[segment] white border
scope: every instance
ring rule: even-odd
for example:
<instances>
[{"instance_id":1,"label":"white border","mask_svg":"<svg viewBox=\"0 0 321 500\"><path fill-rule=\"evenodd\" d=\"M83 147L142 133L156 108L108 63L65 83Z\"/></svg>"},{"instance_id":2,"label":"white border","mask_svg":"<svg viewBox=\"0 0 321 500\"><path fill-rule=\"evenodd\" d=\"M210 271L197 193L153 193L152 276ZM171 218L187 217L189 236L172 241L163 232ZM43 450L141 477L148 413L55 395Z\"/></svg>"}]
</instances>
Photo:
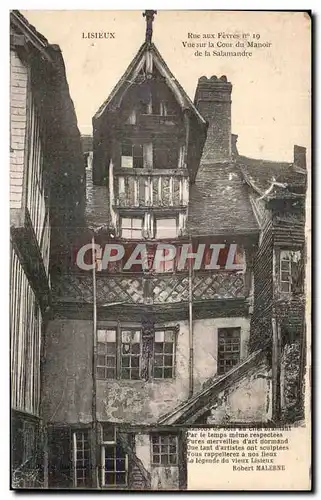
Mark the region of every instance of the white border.
<instances>
[{"instance_id":1,"label":"white border","mask_svg":"<svg viewBox=\"0 0 321 500\"><path fill-rule=\"evenodd\" d=\"M9 491L9 464L8 459L10 446L9 441L9 388L8 384L9 364L9 329L8 316L9 306L8 302L9 266L9 200L9 182L8 167L9 153L8 149L9 141L9 122L8 118L9 104L8 94L9 72L9 10L14 8L25 9L48 9L113 10L144 10L148 8L167 10L193 10L197 8L197 10L255 10L256 6L260 10L298 10L311 9L316 18L320 11L320 1L309 1L309 5L301 5L305 2L296 0L286 1L275 0L261 1L258 5L252 1L222 0L200 0L196 3L175 0L149 1L129 1L119 0L115 1L97 0L71 2L67 0L57 0L44 3L38 0L29 0L27 1L20 1L18 6L12 5L12 2L3 2L0 9L1 35L2 41L0 45L2 66L1 75L1 108L2 112L1 131L1 138L3 158L1 167L3 178L0 184L2 207L0 213L3 235L1 249L1 262L3 263L1 281L2 332L1 355L1 408L2 406L0 433L1 447L0 488L1 498L9 498L15 493ZM314 180L317 184L315 189L316 221L320 220L321 202L319 198L321 191L321 173ZM315 52L315 66L314 71L316 75L320 54L320 38L316 33L316 20L314 20ZM315 160L316 164L312 167L314 172L319 169L320 147L321 140L318 131L315 136L316 154ZM316 389L315 394L315 427L317 427L320 404ZM313 360L317 361L321 343L315 338L314 347L316 351ZM320 450L320 430L314 437L314 446ZM320 381L320 369L314 372L314 386ZM321 294L317 292L315 308L318 312L321 306L318 302ZM314 111L316 122L319 117L319 105ZM318 269L316 284L316 291L319 283L320 274ZM88 492L87 498L96 498ZM143 495L146 498L153 495L148 493ZM319 240L317 236L316 242L319 249ZM313 331L318 332L316 326ZM313 478L317 487L317 480ZM109 496L116 495L109 492ZM282 494L273 494L277 497ZM315 83L314 92L317 88ZM45 493L38 496L43 497ZM80 494L75 496L81 498Z\"/></svg>"}]
</instances>

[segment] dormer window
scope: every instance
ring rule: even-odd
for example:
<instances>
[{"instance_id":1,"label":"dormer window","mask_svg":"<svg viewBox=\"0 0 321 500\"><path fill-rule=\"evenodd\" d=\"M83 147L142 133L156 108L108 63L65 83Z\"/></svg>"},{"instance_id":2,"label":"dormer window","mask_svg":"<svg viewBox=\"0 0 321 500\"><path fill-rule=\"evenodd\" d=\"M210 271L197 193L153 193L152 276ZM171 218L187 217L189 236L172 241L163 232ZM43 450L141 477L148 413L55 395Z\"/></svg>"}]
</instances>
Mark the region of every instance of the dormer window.
<instances>
[{"instance_id":1,"label":"dormer window","mask_svg":"<svg viewBox=\"0 0 321 500\"><path fill-rule=\"evenodd\" d=\"M143 168L143 144L137 144L123 143L121 146L121 168Z\"/></svg>"}]
</instances>

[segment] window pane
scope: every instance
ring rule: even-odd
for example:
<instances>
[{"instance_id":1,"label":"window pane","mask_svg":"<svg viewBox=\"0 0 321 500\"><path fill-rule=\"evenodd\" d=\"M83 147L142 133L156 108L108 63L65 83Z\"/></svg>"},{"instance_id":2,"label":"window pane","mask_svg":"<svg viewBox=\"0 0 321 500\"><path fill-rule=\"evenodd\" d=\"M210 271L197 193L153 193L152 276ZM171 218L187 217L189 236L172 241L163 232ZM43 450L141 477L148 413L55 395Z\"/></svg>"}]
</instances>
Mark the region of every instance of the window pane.
<instances>
[{"instance_id":1,"label":"window pane","mask_svg":"<svg viewBox=\"0 0 321 500\"><path fill-rule=\"evenodd\" d=\"M112 343L116 342L116 331L114 330L107 330L106 334L107 338L107 342L112 342Z\"/></svg>"},{"instance_id":2,"label":"window pane","mask_svg":"<svg viewBox=\"0 0 321 500\"><path fill-rule=\"evenodd\" d=\"M116 352L116 343L111 343L111 342L107 344L106 345L106 350L107 354L115 354Z\"/></svg>"},{"instance_id":3,"label":"window pane","mask_svg":"<svg viewBox=\"0 0 321 500\"><path fill-rule=\"evenodd\" d=\"M164 346L164 352L167 353L172 353L173 351L174 344L172 343L165 343Z\"/></svg>"},{"instance_id":4,"label":"window pane","mask_svg":"<svg viewBox=\"0 0 321 500\"><path fill-rule=\"evenodd\" d=\"M121 237L124 238L131 239L133 238L132 233L132 231L127 229L122 229L121 232Z\"/></svg>"},{"instance_id":5,"label":"window pane","mask_svg":"<svg viewBox=\"0 0 321 500\"><path fill-rule=\"evenodd\" d=\"M123 330L122 331L122 342L124 343L128 343L128 345L131 341L131 331Z\"/></svg>"},{"instance_id":6,"label":"window pane","mask_svg":"<svg viewBox=\"0 0 321 500\"><path fill-rule=\"evenodd\" d=\"M176 219L171 219L167 218L169 219L156 219L156 238L175 238L177 235L177 223Z\"/></svg>"},{"instance_id":7,"label":"window pane","mask_svg":"<svg viewBox=\"0 0 321 500\"><path fill-rule=\"evenodd\" d=\"M173 358L174 357L166 355L168 356L164 356L164 366L168 367L172 367L173 362Z\"/></svg>"},{"instance_id":8,"label":"window pane","mask_svg":"<svg viewBox=\"0 0 321 500\"><path fill-rule=\"evenodd\" d=\"M98 355L97 358L97 366L105 366L105 356L103 355Z\"/></svg>"},{"instance_id":9,"label":"window pane","mask_svg":"<svg viewBox=\"0 0 321 500\"><path fill-rule=\"evenodd\" d=\"M281 282L280 287L282 292L289 292L290 290L290 283L288 282Z\"/></svg>"},{"instance_id":10,"label":"window pane","mask_svg":"<svg viewBox=\"0 0 321 500\"><path fill-rule=\"evenodd\" d=\"M290 251L287 251L283 250L280 255L281 261L288 260L292 259L291 258L291 256Z\"/></svg>"},{"instance_id":11,"label":"window pane","mask_svg":"<svg viewBox=\"0 0 321 500\"><path fill-rule=\"evenodd\" d=\"M105 462L105 470L108 471L114 471L115 469L115 463L114 459L106 459Z\"/></svg>"},{"instance_id":12,"label":"window pane","mask_svg":"<svg viewBox=\"0 0 321 500\"><path fill-rule=\"evenodd\" d=\"M132 156L121 156L121 168L133 168L133 160Z\"/></svg>"},{"instance_id":13,"label":"window pane","mask_svg":"<svg viewBox=\"0 0 321 500\"><path fill-rule=\"evenodd\" d=\"M290 268L290 261L283 261L285 260L281 261L281 270L288 270L289 272Z\"/></svg>"},{"instance_id":14,"label":"window pane","mask_svg":"<svg viewBox=\"0 0 321 500\"><path fill-rule=\"evenodd\" d=\"M126 485L126 473L116 473L116 484L119 485Z\"/></svg>"},{"instance_id":15,"label":"window pane","mask_svg":"<svg viewBox=\"0 0 321 500\"><path fill-rule=\"evenodd\" d=\"M111 442L115 442L115 437L116 439L115 432L115 428L107 425L108 426L104 425L103 428L103 441L106 442L106 441ZM107 452L108 454L108 449Z\"/></svg>"},{"instance_id":16,"label":"window pane","mask_svg":"<svg viewBox=\"0 0 321 500\"><path fill-rule=\"evenodd\" d=\"M105 373L105 368L97 367L97 377L100 379L104 379L106 378Z\"/></svg>"},{"instance_id":17,"label":"window pane","mask_svg":"<svg viewBox=\"0 0 321 500\"><path fill-rule=\"evenodd\" d=\"M140 352L140 344L135 344L137 343L133 344L132 343L131 350L132 354L139 354Z\"/></svg>"},{"instance_id":18,"label":"window pane","mask_svg":"<svg viewBox=\"0 0 321 500\"><path fill-rule=\"evenodd\" d=\"M286 271L282 271L281 274L281 281L284 281L289 282L290 280L290 273Z\"/></svg>"},{"instance_id":19,"label":"window pane","mask_svg":"<svg viewBox=\"0 0 321 500\"><path fill-rule=\"evenodd\" d=\"M126 356L122 357L122 366L125 367L129 367L130 365L130 360L129 356L125 357Z\"/></svg>"},{"instance_id":20,"label":"window pane","mask_svg":"<svg viewBox=\"0 0 321 500\"><path fill-rule=\"evenodd\" d=\"M156 330L155 333L155 342L164 342L164 331L160 331Z\"/></svg>"},{"instance_id":21,"label":"window pane","mask_svg":"<svg viewBox=\"0 0 321 500\"><path fill-rule=\"evenodd\" d=\"M107 356L106 358L107 364L106 362L108 368L109 367L114 367L116 363L116 359L115 357Z\"/></svg>"},{"instance_id":22,"label":"window pane","mask_svg":"<svg viewBox=\"0 0 321 500\"><path fill-rule=\"evenodd\" d=\"M98 354L105 354L106 350L106 344L104 343L98 342L97 345L97 350Z\"/></svg>"},{"instance_id":23,"label":"window pane","mask_svg":"<svg viewBox=\"0 0 321 500\"><path fill-rule=\"evenodd\" d=\"M135 380L139 379L139 369L135 368L132 368L131 371L131 379L135 379Z\"/></svg>"},{"instance_id":24,"label":"window pane","mask_svg":"<svg viewBox=\"0 0 321 500\"><path fill-rule=\"evenodd\" d=\"M174 332L170 330L166 330L165 333L165 342L174 342Z\"/></svg>"},{"instance_id":25,"label":"window pane","mask_svg":"<svg viewBox=\"0 0 321 500\"><path fill-rule=\"evenodd\" d=\"M132 357L131 360L131 366L134 367L139 367L139 357Z\"/></svg>"},{"instance_id":26,"label":"window pane","mask_svg":"<svg viewBox=\"0 0 321 500\"><path fill-rule=\"evenodd\" d=\"M110 379L112 378L116 378L116 372L115 368L107 368L106 371L106 378Z\"/></svg>"},{"instance_id":27,"label":"window pane","mask_svg":"<svg viewBox=\"0 0 321 500\"><path fill-rule=\"evenodd\" d=\"M132 225L131 227L131 219L129 218L121 218L121 226L122 228L131 229Z\"/></svg>"},{"instance_id":28,"label":"window pane","mask_svg":"<svg viewBox=\"0 0 321 500\"><path fill-rule=\"evenodd\" d=\"M161 464L163 465L167 465L168 463L168 455L166 454L167 455L163 454L165 455L161 455Z\"/></svg>"},{"instance_id":29,"label":"window pane","mask_svg":"<svg viewBox=\"0 0 321 500\"><path fill-rule=\"evenodd\" d=\"M164 368L164 378L172 378L173 374L172 368Z\"/></svg>"},{"instance_id":30,"label":"window pane","mask_svg":"<svg viewBox=\"0 0 321 500\"><path fill-rule=\"evenodd\" d=\"M154 358L154 363L156 367L159 366L163 366L163 355L155 355Z\"/></svg>"},{"instance_id":31,"label":"window pane","mask_svg":"<svg viewBox=\"0 0 321 500\"><path fill-rule=\"evenodd\" d=\"M133 343L140 343L141 337L141 333L138 329L138 331L135 331L133 335Z\"/></svg>"},{"instance_id":32,"label":"window pane","mask_svg":"<svg viewBox=\"0 0 321 500\"><path fill-rule=\"evenodd\" d=\"M105 485L110 486L112 486L116 484L115 481L115 474L113 473L107 472L109 473L105 473Z\"/></svg>"},{"instance_id":33,"label":"window pane","mask_svg":"<svg viewBox=\"0 0 321 500\"><path fill-rule=\"evenodd\" d=\"M114 446L108 445L110 446L105 446L105 457L108 458L114 458L115 456L115 446Z\"/></svg>"},{"instance_id":34,"label":"window pane","mask_svg":"<svg viewBox=\"0 0 321 500\"><path fill-rule=\"evenodd\" d=\"M122 378L125 379L130 379L130 368L122 368Z\"/></svg>"},{"instance_id":35,"label":"window pane","mask_svg":"<svg viewBox=\"0 0 321 500\"><path fill-rule=\"evenodd\" d=\"M129 354L130 352L130 344L122 344L122 350L123 354Z\"/></svg>"},{"instance_id":36,"label":"window pane","mask_svg":"<svg viewBox=\"0 0 321 500\"><path fill-rule=\"evenodd\" d=\"M162 368L156 368L155 366L154 371L154 378L162 378L163 373Z\"/></svg>"},{"instance_id":37,"label":"window pane","mask_svg":"<svg viewBox=\"0 0 321 500\"><path fill-rule=\"evenodd\" d=\"M106 341L106 330L98 330L97 333L97 338L98 342L105 343Z\"/></svg>"},{"instance_id":38,"label":"window pane","mask_svg":"<svg viewBox=\"0 0 321 500\"><path fill-rule=\"evenodd\" d=\"M164 344L162 343L155 343L154 348L154 352L157 353L163 353Z\"/></svg>"},{"instance_id":39,"label":"window pane","mask_svg":"<svg viewBox=\"0 0 321 500\"><path fill-rule=\"evenodd\" d=\"M218 329L218 373L222 374L230 370L234 366L239 363L240 359L240 328L224 328L224 329Z\"/></svg>"},{"instance_id":40,"label":"window pane","mask_svg":"<svg viewBox=\"0 0 321 500\"><path fill-rule=\"evenodd\" d=\"M170 464L176 464L177 462L177 458L176 454L172 454L174 455L170 455L169 458Z\"/></svg>"},{"instance_id":41,"label":"window pane","mask_svg":"<svg viewBox=\"0 0 321 500\"><path fill-rule=\"evenodd\" d=\"M132 228L135 229L141 229L142 225L142 219L134 219L133 217L132 222Z\"/></svg>"},{"instance_id":42,"label":"window pane","mask_svg":"<svg viewBox=\"0 0 321 500\"><path fill-rule=\"evenodd\" d=\"M134 144L133 147L133 152L134 156L141 156L142 158L143 154L143 145L141 144Z\"/></svg>"},{"instance_id":43,"label":"window pane","mask_svg":"<svg viewBox=\"0 0 321 500\"><path fill-rule=\"evenodd\" d=\"M123 143L121 146L121 154L124 156L131 156L132 154L132 145L128 143Z\"/></svg>"}]
</instances>

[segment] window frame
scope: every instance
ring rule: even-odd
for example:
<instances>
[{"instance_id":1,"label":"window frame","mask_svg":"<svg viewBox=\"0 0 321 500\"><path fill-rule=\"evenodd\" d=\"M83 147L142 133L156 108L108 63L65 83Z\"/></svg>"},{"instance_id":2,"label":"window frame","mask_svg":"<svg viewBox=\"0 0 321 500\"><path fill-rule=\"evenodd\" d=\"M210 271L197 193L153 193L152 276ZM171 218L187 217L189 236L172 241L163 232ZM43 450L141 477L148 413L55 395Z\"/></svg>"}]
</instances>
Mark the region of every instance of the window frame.
<instances>
[{"instance_id":1,"label":"window frame","mask_svg":"<svg viewBox=\"0 0 321 500\"><path fill-rule=\"evenodd\" d=\"M120 345L120 360L119 358L120 363L119 372L121 380L141 380L142 366L142 353L143 349L142 340L142 328L140 327L134 328L136 327L120 327L120 337L119 341ZM139 332L140 339L139 342L123 342L123 333L125 332L135 333ZM139 344L139 353L133 353L131 352L127 354L123 354L123 344L129 344L130 346L133 344ZM132 359L138 359L138 378L132 378L131 374L133 370L137 370L137 367L132 367ZM129 370L129 374L130 374L129 378L123 377L123 369ZM123 359L129 359L129 367L123 365Z\"/></svg>"},{"instance_id":2,"label":"window frame","mask_svg":"<svg viewBox=\"0 0 321 500\"><path fill-rule=\"evenodd\" d=\"M95 369L96 367L96 378L99 380L112 380L117 378L117 371L118 367L117 356L117 327L107 327L105 328L97 328L97 334L96 332L97 340L97 344L96 363ZM115 331L115 342L108 342L106 334L106 342L101 342L98 340L100 331L106 332L111 331ZM107 347L108 343L112 343L115 344L115 351L113 354L109 353ZM108 366L106 358L114 358L115 362L114 366ZM99 352L98 344L103 344L105 347L105 353L103 354ZM105 356L105 365L98 363L99 356ZM108 371L113 369L114 373L115 373L115 377L109 377L106 375ZM98 371L104 369L105 376L98 375Z\"/></svg>"},{"instance_id":3,"label":"window frame","mask_svg":"<svg viewBox=\"0 0 321 500\"><path fill-rule=\"evenodd\" d=\"M291 251L289 250L281 250L280 252L279 267L279 272L280 292L283 294L291 294L292 292L292 264ZM282 273L287 273L289 276L289 280L283 280L282 277ZM288 262L288 269L282 269L282 264L286 263L284 262ZM282 284L286 284L284 283L288 284L288 290L282 290ZM284 257L286 254L288 257L286 260Z\"/></svg>"},{"instance_id":4,"label":"window frame","mask_svg":"<svg viewBox=\"0 0 321 500\"><path fill-rule=\"evenodd\" d=\"M241 362L241 338L242 332L241 327L219 327L217 330L217 375L223 375L227 373ZM233 336L231 336L231 344L238 344L238 351L234 351L232 348L229 350L220 348L223 343L224 348L228 342L227 343L228 337L225 337L224 341L221 345L220 340L220 335L225 332L226 333L229 331L234 331L230 333L237 331L238 335L237 341L236 343L235 339L233 343ZM236 363L231 363L230 367L226 369L227 365L226 361L233 361L237 357ZM225 357L226 353L230 356Z\"/></svg>"},{"instance_id":5,"label":"window frame","mask_svg":"<svg viewBox=\"0 0 321 500\"><path fill-rule=\"evenodd\" d=\"M151 366L151 378L154 380L163 380L161 381L171 380L175 379L176 375L176 359L177 337L177 327L168 327L170 326L163 327L159 326L154 328L153 339L153 344ZM164 332L164 342L156 342L155 338L157 332ZM165 342L166 331L171 331L173 336L173 342ZM165 356L172 356L172 366L168 367L165 364ZM163 364L158 366L155 363L155 356L163 356ZM155 344L160 344L163 343L163 348L162 352L158 353L155 352ZM165 344L173 344L171 354L165 352ZM162 377L156 377L154 373L156 368L162 369ZM166 368L170 368L172 371L172 377L164 377Z\"/></svg>"},{"instance_id":6,"label":"window frame","mask_svg":"<svg viewBox=\"0 0 321 500\"><path fill-rule=\"evenodd\" d=\"M97 380L103 380L105 381L112 380L135 381L142 380L142 366L143 344L143 334L141 325L136 326L132 325L128 326L124 325L108 326L99 325L97 329L97 348L95 364ZM134 357L138 357L139 361L138 366L139 373L138 378L124 378L122 375L122 368L127 368L122 366L122 359L123 355L122 350L122 335L123 331L140 332L139 353L133 355ZM115 353L113 356L115 358L114 377L107 377L107 369L112 367L105 365L98 364L98 356L104 354L99 354L98 349L98 343L103 343L98 341L98 331L115 331ZM104 377L97 372L99 368L105 368L105 375ZM107 354L107 350L106 348L105 360L107 364L106 358L111 356ZM108 342L104 343L108 345ZM131 368L131 361L130 366Z\"/></svg>"},{"instance_id":7,"label":"window frame","mask_svg":"<svg viewBox=\"0 0 321 500\"><path fill-rule=\"evenodd\" d=\"M150 434L151 461L151 467L179 467L179 442L177 434L167 433L156 433L154 432ZM175 445L169 443L171 442L166 443L162 443L162 438L164 439L175 438ZM161 463L161 456L167 456L167 463ZM170 463L170 456L175 456L176 458L175 463ZM175 452L171 453L169 447L171 446L175 446ZM162 446L167 447L167 453L162 453ZM160 450L159 452L154 452L154 447L158 446ZM159 462L155 461L156 454L159 458ZM153 441L154 438L158 438L157 443Z\"/></svg>"},{"instance_id":8,"label":"window frame","mask_svg":"<svg viewBox=\"0 0 321 500\"><path fill-rule=\"evenodd\" d=\"M144 144L142 143L138 143L122 142L120 146L120 167L126 169L140 169L144 168ZM122 160L123 156L125 158L131 158L132 162L131 166L125 165L127 166L124 165ZM126 149L124 148L128 148L128 152L131 151L131 154L123 154L123 149ZM135 158L139 165L135 164ZM137 154L138 148L140 153L141 154ZM139 160L136 159L139 158Z\"/></svg>"},{"instance_id":9,"label":"window frame","mask_svg":"<svg viewBox=\"0 0 321 500\"><path fill-rule=\"evenodd\" d=\"M121 444L117 440L117 427L113 425L107 424L100 424L101 434L101 438L100 442L101 448L100 452L101 468L101 474L100 481L102 487L108 489L115 488L120 489L124 488L128 488L129 480L129 476L128 455L124 449L123 451ZM124 460L125 464L124 470L117 471L117 458L113 457L108 459L109 460L114 461L114 469L109 471L107 469L107 473L113 474L116 479L117 474L125 474L125 483L119 483L121 484L114 483L110 485L106 484L106 449L113 446L115 455L117 451L118 446L122 451L124 458L118 460ZM113 429L114 437L112 441L103 441L104 427L109 427Z\"/></svg>"},{"instance_id":10,"label":"window frame","mask_svg":"<svg viewBox=\"0 0 321 500\"><path fill-rule=\"evenodd\" d=\"M91 469L91 453L89 432L89 428L81 428L79 429L74 429L71 434L72 452L72 466L73 484L75 488L88 488L91 482L91 477L90 473ZM81 450L77 447L77 434L82 434L83 438L81 442L83 446L82 446ZM82 484L79 484L80 479L77 475L77 471L82 471L83 475L82 480ZM84 464L85 458L85 451L87 452L87 457L88 463L87 468ZM82 467L77 467L77 461L82 461L83 465ZM82 458L80 459L78 458L78 454L82 450ZM85 441L88 445L88 449L85 450L84 446ZM86 438L83 437L86 433Z\"/></svg>"},{"instance_id":11,"label":"window frame","mask_svg":"<svg viewBox=\"0 0 321 500\"><path fill-rule=\"evenodd\" d=\"M122 215L120 215L119 227L120 231L120 238L124 240L143 240L144 224L144 215L140 216L129 216L132 214L129 214L129 215L125 217ZM141 222L140 236L138 237L133 237L133 231L138 231L138 229L134 227L133 226L133 220L140 220ZM121 222L125 219L131 221L131 227L123 227ZM125 236L123 236L123 230L132 232L131 233L131 237Z\"/></svg>"}]
</instances>

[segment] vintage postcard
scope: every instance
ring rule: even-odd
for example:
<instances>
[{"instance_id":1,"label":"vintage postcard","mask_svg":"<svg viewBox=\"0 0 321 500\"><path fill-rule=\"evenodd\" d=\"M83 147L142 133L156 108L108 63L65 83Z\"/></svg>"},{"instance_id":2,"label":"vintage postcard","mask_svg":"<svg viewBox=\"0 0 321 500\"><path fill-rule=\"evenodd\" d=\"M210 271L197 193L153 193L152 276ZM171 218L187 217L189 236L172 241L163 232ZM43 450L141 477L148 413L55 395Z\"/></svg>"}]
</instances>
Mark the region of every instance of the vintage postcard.
<instances>
[{"instance_id":1,"label":"vintage postcard","mask_svg":"<svg viewBox=\"0 0 321 500\"><path fill-rule=\"evenodd\" d=\"M11 489L110 490L311 490L311 292L310 279L311 223L311 16L305 11L148 11L14 10L10 12L10 258L11 425Z\"/></svg>"}]
</instances>

